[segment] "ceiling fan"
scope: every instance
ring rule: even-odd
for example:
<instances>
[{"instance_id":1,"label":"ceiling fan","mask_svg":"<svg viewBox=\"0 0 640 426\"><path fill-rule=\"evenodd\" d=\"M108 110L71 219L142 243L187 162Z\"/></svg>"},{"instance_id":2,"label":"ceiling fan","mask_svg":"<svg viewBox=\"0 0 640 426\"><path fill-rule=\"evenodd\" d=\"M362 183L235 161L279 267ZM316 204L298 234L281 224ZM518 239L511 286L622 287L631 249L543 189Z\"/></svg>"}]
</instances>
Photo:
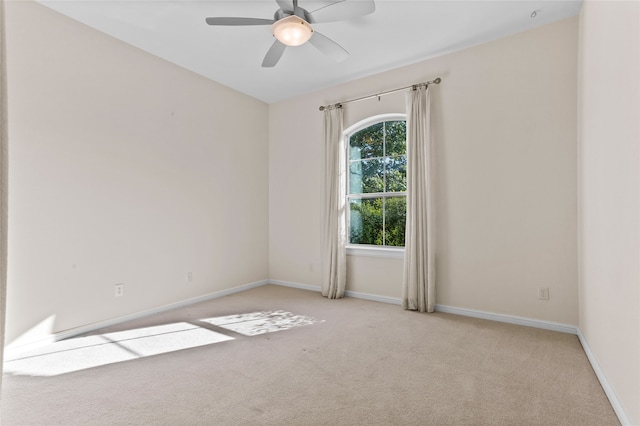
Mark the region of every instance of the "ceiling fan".
<instances>
[{"instance_id":1,"label":"ceiling fan","mask_svg":"<svg viewBox=\"0 0 640 426\"><path fill-rule=\"evenodd\" d=\"M314 30L312 24L346 20L372 13L375 9L374 0L339 0L310 12L298 5L298 0L276 0L279 8L275 13L273 19L234 17L210 17L205 19L208 25L221 26L271 25L273 34L276 39L266 54L262 63L262 67L272 67L277 64L287 46L298 46L308 42L325 55L337 61L341 61L347 58L349 54L343 47L329 38Z\"/></svg>"}]
</instances>

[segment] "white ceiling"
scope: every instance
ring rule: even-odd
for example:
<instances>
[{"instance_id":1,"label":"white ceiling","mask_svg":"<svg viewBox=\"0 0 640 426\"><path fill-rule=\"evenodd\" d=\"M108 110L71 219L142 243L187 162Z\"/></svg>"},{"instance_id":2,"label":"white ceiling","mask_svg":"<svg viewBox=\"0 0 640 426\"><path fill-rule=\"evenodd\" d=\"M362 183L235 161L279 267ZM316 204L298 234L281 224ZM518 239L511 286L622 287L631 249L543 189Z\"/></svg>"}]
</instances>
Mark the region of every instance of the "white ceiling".
<instances>
[{"instance_id":1,"label":"white ceiling","mask_svg":"<svg viewBox=\"0 0 640 426\"><path fill-rule=\"evenodd\" d=\"M205 24L205 17L233 16L271 19L278 6L274 0L245 1L91 0L72 0L60 1L40 0L39 3L123 41L204 76L268 103L274 102L401 66L577 15L583 1L475 1L377 0L375 13L353 20L313 25L314 29L331 38L351 53L347 60L337 63L324 56L311 45L288 47L280 61L274 68L261 68L262 59L273 42L270 26L220 27ZM299 5L311 11L335 1L300 0ZM530 17L533 11L537 12L535 18Z\"/></svg>"}]
</instances>

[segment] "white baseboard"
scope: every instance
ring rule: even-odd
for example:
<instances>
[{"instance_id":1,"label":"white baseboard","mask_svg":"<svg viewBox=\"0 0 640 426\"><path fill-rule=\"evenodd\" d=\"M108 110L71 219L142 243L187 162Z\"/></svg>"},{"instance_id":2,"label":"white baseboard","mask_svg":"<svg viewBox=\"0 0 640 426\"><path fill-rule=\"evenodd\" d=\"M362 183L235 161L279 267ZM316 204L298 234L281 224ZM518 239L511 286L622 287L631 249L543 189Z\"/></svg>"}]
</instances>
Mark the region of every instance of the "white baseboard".
<instances>
[{"instance_id":1,"label":"white baseboard","mask_svg":"<svg viewBox=\"0 0 640 426\"><path fill-rule=\"evenodd\" d=\"M287 287L296 288L300 289L313 291L320 292L321 290L320 286L299 283L279 280L270 279L267 283Z\"/></svg>"},{"instance_id":2,"label":"white baseboard","mask_svg":"<svg viewBox=\"0 0 640 426\"><path fill-rule=\"evenodd\" d=\"M401 299L396 298L352 291L345 291L345 296L355 298L386 303L401 305ZM315 285L303 284L299 283L272 279L268 281L271 284L288 287L301 289L320 292L322 287Z\"/></svg>"},{"instance_id":3,"label":"white baseboard","mask_svg":"<svg viewBox=\"0 0 640 426\"><path fill-rule=\"evenodd\" d=\"M578 328L577 335L585 353L602 387L611 404L613 409L619 420L623 426L634 426L623 407L613 388L608 381L604 372L598 362L581 330Z\"/></svg>"},{"instance_id":4,"label":"white baseboard","mask_svg":"<svg viewBox=\"0 0 640 426\"><path fill-rule=\"evenodd\" d=\"M366 293L351 291L345 291L345 296L350 297L367 300L397 305L402 305L401 299L385 296L383 296Z\"/></svg>"},{"instance_id":5,"label":"white baseboard","mask_svg":"<svg viewBox=\"0 0 640 426\"><path fill-rule=\"evenodd\" d=\"M534 319L515 316L468 309L464 308L460 308L436 304L436 311L438 312L449 313L464 316L512 324L525 326L548 330L561 332L576 335L578 331L576 326L569 325Z\"/></svg>"},{"instance_id":6,"label":"white baseboard","mask_svg":"<svg viewBox=\"0 0 640 426\"><path fill-rule=\"evenodd\" d=\"M23 342L16 346L8 345L5 349L5 357L9 359L24 351L38 348L57 341L70 338L94 331L103 328L119 324L125 322L183 307L255 288L269 283L268 279L259 281L207 294L182 301L114 318L89 324L39 337L31 341Z\"/></svg>"},{"instance_id":7,"label":"white baseboard","mask_svg":"<svg viewBox=\"0 0 640 426\"><path fill-rule=\"evenodd\" d=\"M442 305L436 305L436 311L500 322L526 326L577 335L577 327L569 325L527 318L475 310ZM402 304L400 298L389 297L347 290L344 296L349 297L398 305ZM271 279L269 283L277 285L315 291L320 291L320 287L318 286Z\"/></svg>"}]
</instances>

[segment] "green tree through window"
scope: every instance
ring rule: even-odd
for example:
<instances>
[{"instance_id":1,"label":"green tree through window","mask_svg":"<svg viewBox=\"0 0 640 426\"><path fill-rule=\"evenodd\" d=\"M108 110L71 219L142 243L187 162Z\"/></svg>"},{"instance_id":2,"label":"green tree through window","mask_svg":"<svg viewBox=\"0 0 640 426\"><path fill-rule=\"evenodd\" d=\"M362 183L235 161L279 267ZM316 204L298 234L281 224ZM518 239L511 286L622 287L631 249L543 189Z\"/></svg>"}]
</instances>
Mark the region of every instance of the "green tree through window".
<instances>
[{"instance_id":1,"label":"green tree through window","mask_svg":"<svg viewBox=\"0 0 640 426\"><path fill-rule=\"evenodd\" d=\"M382 246L404 246L406 214L406 121L402 120L381 121L347 135L348 163L347 201L349 208L349 243Z\"/></svg>"}]
</instances>

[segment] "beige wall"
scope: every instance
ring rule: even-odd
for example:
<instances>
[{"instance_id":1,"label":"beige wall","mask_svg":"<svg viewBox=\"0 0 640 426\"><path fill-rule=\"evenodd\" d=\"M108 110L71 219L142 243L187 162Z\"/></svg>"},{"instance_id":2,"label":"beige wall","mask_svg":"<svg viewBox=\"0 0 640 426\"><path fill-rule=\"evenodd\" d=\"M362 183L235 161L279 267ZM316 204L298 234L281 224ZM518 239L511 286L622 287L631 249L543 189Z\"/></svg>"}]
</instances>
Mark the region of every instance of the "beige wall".
<instances>
[{"instance_id":1,"label":"beige wall","mask_svg":"<svg viewBox=\"0 0 640 426\"><path fill-rule=\"evenodd\" d=\"M640 424L640 194L640 30L640 6L638 2L601 2L585 1L580 15L579 152L579 224L580 328L587 342L632 424Z\"/></svg>"},{"instance_id":2,"label":"beige wall","mask_svg":"<svg viewBox=\"0 0 640 426\"><path fill-rule=\"evenodd\" d=\"M268 171L267 105L168 63L64 17L34 2L6 2L8 55L10 156L9 275L7 318L7 343L49 332L56 332L180 301L268 278ZM125 297L114 298L114 284L125 283ZM187 272L193 272L193 282L187 283Z\"/></svg>"},{"instance_id":3,"label":"beige wall","mask_svg":"<svg viewBox=\"0 0 640 426\"><path fill-rule=\"evenodd\" d=\"M578 321L576 221L576 122L577 17L519 34L304 96L270 105L270 172L270 276L274 279L319 286L322 116L317 106L387 90L440 76L443 83L433 88L433 122L436 128L437 183L437 303L441 304L575 325ZM401 296L402 260L349 256L347 290L392 297ZM371 115L404 111L404 93L346 105L346 127ZM550 301L537 300L539 286L550 287Z\"/></svg>"}]
</instances>

